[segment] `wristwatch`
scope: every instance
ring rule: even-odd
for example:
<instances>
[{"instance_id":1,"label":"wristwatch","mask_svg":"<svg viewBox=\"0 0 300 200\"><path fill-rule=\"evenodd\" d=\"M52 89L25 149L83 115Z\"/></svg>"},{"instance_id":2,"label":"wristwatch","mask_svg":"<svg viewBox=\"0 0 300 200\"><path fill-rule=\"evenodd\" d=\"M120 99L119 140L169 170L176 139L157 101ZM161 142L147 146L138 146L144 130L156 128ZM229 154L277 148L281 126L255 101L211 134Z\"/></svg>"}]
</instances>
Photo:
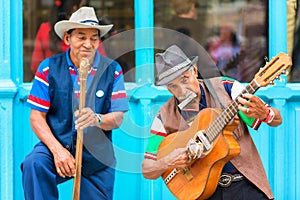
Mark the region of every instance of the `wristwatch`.
<instances>
[{"instance_id":1,"label":"wristwatch","mask_svg":"<svg viewBox=\"0 0 300 200\"><path fill-rule=\"evenodd\" d=\"M275 116L275 113L274 112L269 105L265 105L268 107L269 111L268 116L262 121L267 123L268 123L268 124L272 122Z\"/></svg>"},{"instance_id":2,"label":"wristwatch","mask_svg":"<svg viewBox=\"0 0 300 200\"><path fill-rule=\"evenodd\" d=\"M101 124L102 124L103 120L101 115L96 113L95 114L95 115L98 119L99 122L98 122L97 126Z\"/></svg>"}]
</instances>

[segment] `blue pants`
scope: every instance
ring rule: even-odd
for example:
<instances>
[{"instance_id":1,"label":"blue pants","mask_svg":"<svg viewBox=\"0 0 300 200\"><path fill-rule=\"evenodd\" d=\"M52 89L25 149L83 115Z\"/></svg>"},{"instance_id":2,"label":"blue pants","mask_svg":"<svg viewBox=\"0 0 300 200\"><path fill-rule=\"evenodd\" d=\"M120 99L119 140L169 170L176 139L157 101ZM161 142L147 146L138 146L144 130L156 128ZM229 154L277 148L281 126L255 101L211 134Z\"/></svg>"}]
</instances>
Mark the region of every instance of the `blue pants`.
<instances>
[{"instance_id":1,"label":"blue pants","mask_svg":"<svg viewBox=\"0 0 300 200\"><path fill-rule=\"evenodd\" d=\"M30 200L58 200L58 190L57 185L71 179L61 177L57 174L54 163L52 153L43 145L35 146L35 147L31 153L27 156L21 166L22 173L22 182L24 190L25 195L25 199ZM114 168L107 168L95 173L88 177L81 176L81 191L80 200L91 200L95 199L100 200L109 200L113 199L113 192L115 172Z\"/></svg>"}]
</instances>

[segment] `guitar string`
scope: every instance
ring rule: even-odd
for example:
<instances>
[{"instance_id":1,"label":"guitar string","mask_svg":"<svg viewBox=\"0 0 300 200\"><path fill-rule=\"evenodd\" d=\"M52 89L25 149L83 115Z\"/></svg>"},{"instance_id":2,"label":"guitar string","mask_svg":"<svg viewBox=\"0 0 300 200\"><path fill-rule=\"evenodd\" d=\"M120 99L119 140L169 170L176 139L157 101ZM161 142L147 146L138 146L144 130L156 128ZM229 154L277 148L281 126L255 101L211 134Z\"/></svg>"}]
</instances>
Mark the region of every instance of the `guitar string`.
<instances>
[{"instance_id":1,"label":"guitar string","mask_svg":"<svg viewBox=\"0 0 300 200\"><path fill-rule=\"evenodd\" d=\"M217 137L224 127L232 118L238 111L238 104L237 98L225 109L207 129L205 132L206 135L209 141L212 142ZM246 93L252 93L252 94L259 88L255 82L253 80L241 93L239 96L241 96ZM256 84L254 85L251 84Z\"/></svg>"}]
</instances>

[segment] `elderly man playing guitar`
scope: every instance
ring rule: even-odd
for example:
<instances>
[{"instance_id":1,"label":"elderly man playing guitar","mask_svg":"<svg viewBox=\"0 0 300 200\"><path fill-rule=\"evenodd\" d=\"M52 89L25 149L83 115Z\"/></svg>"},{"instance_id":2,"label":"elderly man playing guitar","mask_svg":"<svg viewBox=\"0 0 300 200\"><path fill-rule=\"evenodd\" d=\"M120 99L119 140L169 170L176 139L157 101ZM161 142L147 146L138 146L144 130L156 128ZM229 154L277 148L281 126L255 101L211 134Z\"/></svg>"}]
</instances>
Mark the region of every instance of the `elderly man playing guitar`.
<instances>
[{"instance_id":1,"label":"elderly man playing guitar","mask_svg":"<svg viewBox=\"0 0 300 200\"><path fill-rule=\"evenodd\" d=\"M168 102L163 105L153 122L149 139L142 166L143 176L148 179L156 179L161 176L163 180L172 193L179 199L274 199L273 195L260 157L249 133L247 125L255 129L263 122L270 126L277 126L281 124L282 120L279 110L272 108L266 104L258 97L252 94L260 87L259 82L264 82L268 77L260 77L245 88L239 82L227 77L218 77L202 80L197 79L197 62L198 56L189 59L178 46L173 45L161 53L157 53L155 58L156 76L156 85L165 85L169 91L173 95ZM269 64L276 68L280 59ZM271 72L276 73L282 69L277 69ZM264 72L262 76L267 76L268 72ZM206 66L198 66L200 68Z\"/></svg>"}]
</instances>

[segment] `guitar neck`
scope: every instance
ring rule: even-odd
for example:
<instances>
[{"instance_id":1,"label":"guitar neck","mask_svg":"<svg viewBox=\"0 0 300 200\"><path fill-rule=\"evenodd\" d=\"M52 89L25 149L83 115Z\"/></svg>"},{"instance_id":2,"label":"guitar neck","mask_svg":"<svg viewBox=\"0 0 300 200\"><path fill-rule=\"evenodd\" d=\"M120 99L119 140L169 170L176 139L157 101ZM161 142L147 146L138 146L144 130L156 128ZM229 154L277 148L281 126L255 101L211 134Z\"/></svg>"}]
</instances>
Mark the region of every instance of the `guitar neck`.
<instances>
[{"instance_id":1,"label":"guitar neck","mask_svg":"<svg viewBox=\"0 0 300 200\"><path fill-rule=\"evenodd\" d=\"M239 103L237 99L239 97L246 93L254 94L259 88L259 87L254 78L250 83L233 101L228 107L224 109L222 113L215 119L205 131L205 133L209 142L213 142L215 140L225 127L233 118L237 113L238 111L238 107Z\"/></svg>"}]
</instances>

